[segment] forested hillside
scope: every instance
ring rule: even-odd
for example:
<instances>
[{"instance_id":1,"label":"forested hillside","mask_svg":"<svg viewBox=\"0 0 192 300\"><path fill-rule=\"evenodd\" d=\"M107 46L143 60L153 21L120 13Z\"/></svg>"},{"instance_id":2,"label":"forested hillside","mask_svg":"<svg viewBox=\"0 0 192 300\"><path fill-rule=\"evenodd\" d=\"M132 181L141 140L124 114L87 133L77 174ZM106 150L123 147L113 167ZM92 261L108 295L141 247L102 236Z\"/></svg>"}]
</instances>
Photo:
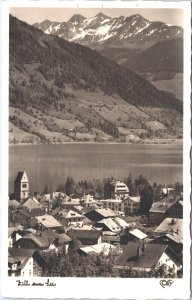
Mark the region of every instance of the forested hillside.
<instances>
[{"instance_id":1,"label":"forested hillside","mask_svg":"<svg viewBox=\"0 0 192 300\"><path fill-rule=\"evenodd\" d=\"M100 140L118 139L120 135L126 136L122 129L128 130L128 134L132 133L131 129L144 129L144 136L150 130L164 130L168 137L182 132L182 103L171 94L159 91L147 81L132 71L120 66L87 47L66 41L58 37L45 34L41 31L15 18L10 15L10 107L15 107L10 109L11 134L14 132L14 126L37 137L37 141L41 140L50 141L93 140L102 139ZM178 120L174 121L173 116Z\"/></svg>"}]
</instances>

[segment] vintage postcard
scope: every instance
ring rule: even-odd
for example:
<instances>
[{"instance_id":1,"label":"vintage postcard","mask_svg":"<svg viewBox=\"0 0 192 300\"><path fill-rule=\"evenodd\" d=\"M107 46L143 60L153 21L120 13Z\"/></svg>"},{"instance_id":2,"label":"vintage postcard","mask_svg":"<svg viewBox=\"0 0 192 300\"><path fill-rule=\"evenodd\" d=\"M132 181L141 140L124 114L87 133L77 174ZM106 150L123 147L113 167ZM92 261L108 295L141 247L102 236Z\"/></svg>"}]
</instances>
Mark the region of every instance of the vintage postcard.
<instances>
[{"instance_id":1,"label":"vintage postcard","mask_svg":"<svg viewBox=\"0 0 192 300\"><path fill-rule=\"evenodd\" d=\"M190 139L190 114L191 8L190 1L102 1L2 1L1 6L2 70L0 111L1 117L1 256L1 291L3 297L22 298L159 299L190 299L190 293Z\"/></svg>"}]
</instances>

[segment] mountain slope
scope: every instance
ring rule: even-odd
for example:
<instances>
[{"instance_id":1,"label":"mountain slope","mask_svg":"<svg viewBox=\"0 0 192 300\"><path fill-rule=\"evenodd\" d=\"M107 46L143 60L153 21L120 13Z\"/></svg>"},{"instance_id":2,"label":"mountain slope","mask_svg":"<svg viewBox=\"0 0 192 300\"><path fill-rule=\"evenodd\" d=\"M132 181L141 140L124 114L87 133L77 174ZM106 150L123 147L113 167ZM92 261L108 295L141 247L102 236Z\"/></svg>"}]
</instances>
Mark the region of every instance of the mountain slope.
<instances>
[{"instance_id":1,"label":"mountain slope","mask_svg":"<svg viewBox=\"0 0 192 300\"><path fill-rule=\"evenodd\" d=\"M182 104L172 95L159 91L145 80L131 71L108 60L93 50L80 45L68 42L61 38L43 33L39 30L10 16L10 106L16 108L10 111L10 122L25 131L38 136L41 140L58 141L84 140L107 139L118 139L122 132L121 127L130 130L143 128L146 134L154 126L154 132L161 131L168 136L172 135L176 128L182 128ZM166 118L162 117L166 111ZM145 106L150 111L145 111Z\"/></svg>"},{"instance_id":2,"label":"mountain slope","mask_svg":"<svg viewBox=\"0 0 192 300\"><path fill-rule=\"evenodd\" d=\"M168 25L162 22L151 22L138 14L127 17L121 16L116 18L112 18L100 13L94 17L88 18L78 15L74 15L71 19L66 22L46 22L46 27L44 21L41 23L36 23L33 25L48 34L53 34L64 38L96 49L100 49L107 46L116 47L125 46L140 47L145 44L152 44L161 41L175 38L182 37L183 31L181 27Z\"/></svg>"},{"instance_id":3,"label":"mountain slope","mask_svg":"<svg viewBox=\"0 0 192 300\"><path fill-rule=\"evenodd\" d=\"M159 42L145 50L141 51L124 48L107 48L103 49L99 52L106 57L110 57L114 61L123 66L130 69L139 74L148 80L159 89L173 93L178 99L182 100L183 96L182 94L183 60L183 40L181 38Z\"/></svg>"}]
</instances>

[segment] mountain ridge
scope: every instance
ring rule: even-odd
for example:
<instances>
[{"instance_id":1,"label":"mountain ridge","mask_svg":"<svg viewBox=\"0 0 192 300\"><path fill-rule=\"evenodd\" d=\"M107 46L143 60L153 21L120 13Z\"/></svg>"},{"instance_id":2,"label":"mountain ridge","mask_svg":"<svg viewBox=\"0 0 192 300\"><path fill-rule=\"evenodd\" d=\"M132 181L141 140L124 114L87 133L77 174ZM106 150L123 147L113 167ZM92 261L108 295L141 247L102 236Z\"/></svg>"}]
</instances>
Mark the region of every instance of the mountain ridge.
<instances>
[{"instance_id":1,"label":"mountain ridge","mask_svg":"<svg viewBox=\"0 0 192 300\"><path fill-rule=\"evenodd\" d=\"M171 26L159 21L150 21L138 14L132 15L127 17L123 16L112 18L107 16L102 13L98 13L95 17L85 18L82 14L79 22L71 22L74 16L73 16L67 21L58 23L54 25L55 22L48 24L46 29L40 22L32 25L44 31L45 33L57 35L71 41L85 45L95 49L104 47L105 45L118 47L118 42L121 44L126 42L129 48L128 44L135 45L135 47L141 47L141 45L148 43L154 43L165 40L182 37L183 33L183 29L178 26Z\"/></svg>"},{"instance_id":2,"label":"mountain ridge","mask_svg":"<svg viewBox=\"0 0 192 300\"><path fill-rule=\"evenodd\" d=\"M57 139L64 141L87 139L111 139L117 139L121 136L133 135L137 136L141 134L150 136L153 128L156 135L165 134L170 137L176 128L176 132L181 132L180 127L182 123L182 104L171 94L160 92L137 74L107 59L95 51L81 45L69 42L56 36L45 34L41 31L15 18L10 15L10 103L11 111L10 120L11 124L40 138L51 141Z\"/></svg>"}]
</instances>

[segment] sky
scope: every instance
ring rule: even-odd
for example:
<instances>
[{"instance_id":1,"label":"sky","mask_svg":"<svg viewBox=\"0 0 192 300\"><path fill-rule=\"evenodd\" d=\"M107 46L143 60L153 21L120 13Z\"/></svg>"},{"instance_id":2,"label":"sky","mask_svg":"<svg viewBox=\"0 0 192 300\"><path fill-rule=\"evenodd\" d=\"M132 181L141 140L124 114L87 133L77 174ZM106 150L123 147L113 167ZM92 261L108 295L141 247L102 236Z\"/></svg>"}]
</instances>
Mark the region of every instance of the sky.
<instances>
[{"instance_id":1,"label":"sky","mask_svg":"<svg viewBox=\"0 0 192 300\"><path fill-rule=\"evenodd\" d=\"M80 14L87 18L95 16L97 13L102 12L107 15L111 17L128 16L135 14L140 14L144 17L150 21L161 21L173 25L183 26L183 9L163 8L157 8L153 9L145 8L52 8L22 7L15 7L10 9L10 13L17 18L30 24L38 23L43 21L48 18L51 21L60 21L58 22L66 21L75 14Z\"/></svg>"}]
</instances>

